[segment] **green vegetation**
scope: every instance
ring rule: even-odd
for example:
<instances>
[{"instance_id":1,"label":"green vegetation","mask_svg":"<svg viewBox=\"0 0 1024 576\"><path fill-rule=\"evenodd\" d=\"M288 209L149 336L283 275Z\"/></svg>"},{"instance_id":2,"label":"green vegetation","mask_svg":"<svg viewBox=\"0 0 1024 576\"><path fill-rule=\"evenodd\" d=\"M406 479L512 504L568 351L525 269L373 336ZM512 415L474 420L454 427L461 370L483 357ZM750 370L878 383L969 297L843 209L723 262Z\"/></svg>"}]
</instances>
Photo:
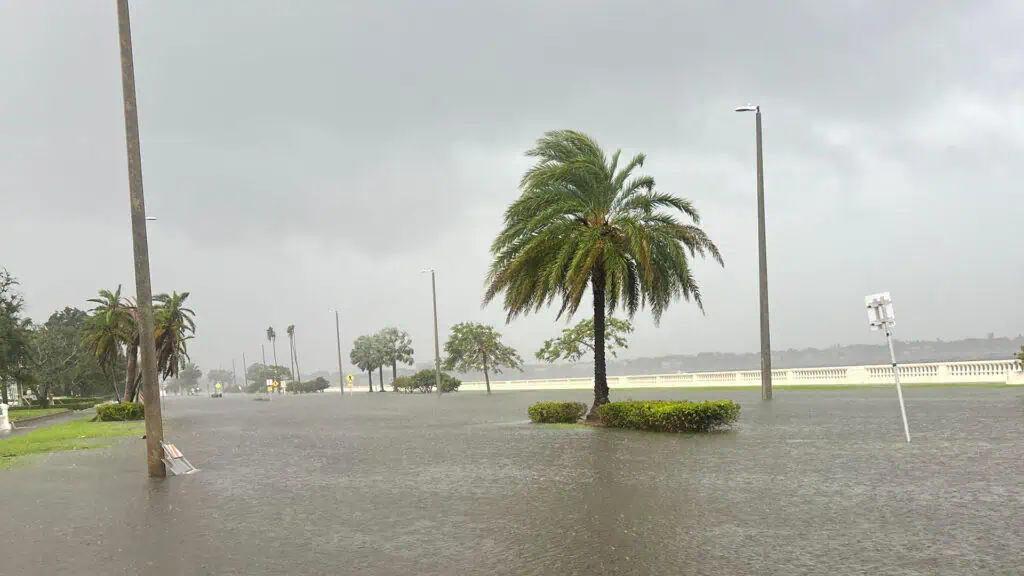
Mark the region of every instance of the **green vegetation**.
<instances>
[{"instance_id":1,"label":"green vegetation","mask_svg":"<svg viewBox=\"0 0 1024 576\"><path fill-rule=\"evenodd\" d=\"M16 459L27 455L59 451L88 449L109 445L114 438L143 434L144 430L142 423L112 422L95 423L82 420L73 421L36 430L20 436L0 440L0 469L9 468Z\"/></svg>"},{"instance_id":2,"label":"green vegetation","mask_svg":"<svg viewBox=\"0 0 1024 576\"><path fill-rule=\"evenodd\" d=\"M444 347L447 358L442 367L447 370L456 370L462 373L474 370L483 371L487 394L491 394L489 379L489 372L500 374L503 368L522 369L523 362L517 351L501 342L501 334L489 325L464 321L451 327L452 332Z\"/></svg>"},{"instance_id":3,"label":"green vegetation","mask_svg":"<svg viewBox=\"0 0 1024 576\"><path fill-rule=\"evenodd\" d=\"M528 408L528 414L532 422L539 423L551 423L572 424L577 422L587 413L587 406L581 402L540 402L532 405Z\"/></svg>"},{"instance_id":4,"label":"green vegetation","mask_svg":"<svg viewBox=\"0 0 1024 576\"><path fill-rule=\"evenodd\" d=\"M550 363L563 359L572 362L580 360L583 356L594 352L594 323L593 318L588 318L569 328L563 329L561 337L546 340L541 349L536 352L536 358ZM605 352L613 357L617 357L617 348L628 349L627 335L633 332L633 325L628 321L607 317L605 333Z\"/></svg>"},{"instance_id":5,"label":"green vegetation","mask_svg":"<svg viewBox=\"0 0 1024 576\"><path fill-rule=\"evenodd\" d=\"M619 168L620 150L608 158L594 139L573 130L547 132L526 155L537 161L524 175L520 183L521 195L505 212L504 227L491 245L492 258L484 304L502 294L508 321L560 300L559 316L576 314L589 287L593 297L594 349L594 402L590 418L599 419L598 408L609 401L605 355L606 317L622 305L631 319L640 308L649 305L656 323L673 300L693 300L702 309L700 289L693 275L691 258L708 256L722 264L720 251L699 226L699 212L689 200L656 190L653 177L632 174L646 159L641 153Z\"/></svg>"},{"instance_id":6,"label":"green vegetation","mask_svg":"<svg viewBox=\"0 0 1024 576\"><path fill-rule=\"evenodd\" d=\"M412 392L431 393L436 385L436 373L432 368L418 372L411 376L405 376L395 379L392 383L393 390L397 392L414 393ZM443 372L441 374L441 393L457 392L462 381Z\"/></svg>"},{"instance_id":7,"label":"green vegetation","mask_svg":"<svg viewBox=\"0 0 1024 576\"><path fill-rule=\"evenodd\" d=\"M1017 354L1017 359L1024 363L1024 345L1022 345L1021 348L1021 352Z\"/></svg>"},{"instance_id":8,"label":"green vegetation","mask_svg":"<svg viewBox=\"0 0 1024 576\"><path fill-rule=\"evenodd\" d=\"M9 411L9 421L14 422L55 414L70 412L65 408L11 408Z\"/></svg>"},{"instance_id":9,"label":"green vegetation","mask_svg":"<svg viewBox=\"0 0 1024 576\"><path fill-rule=\"evenodd\" d=\"M329 383L324 377L319 377L311 381L303 382L290 382L287 386L288 392L299 393L309 393L322 392L328 388L329 388Z\"/></svg>"},{"instance_id":10,"label":"green vegetation","mask_svg":"<svg viewBox=\"0 0 1024 576\"><path fill-rule=\"evenodd\" d=\"M121 421L144 420L144 407L141 403L131 402L122 402L114 404L105 404L96 406L97 420L105 422L110 421Z\"/></svg>"},{"instance_id":11,"label":"green vegetation","mask_svg":"<svg viewBox=\"0 0 1024 576\"><path fill-rule=\"evenodd\" d=\"M603 405L599 408L602 423L609 427L666 432L705 432L731 425L739 418L740 406L730 400L697 402L660 400L632 401L614 402Z\"/></svg>"},{"instance_id":12,"label":"green vegetation","mask_svg":"<svg viewBox=\"0 0 1024 576\"><path fill-rule=\"evenodd\" d=\"M271 379L280 382L291 380L291 372L288 367L273 365L266 366L260 363L252 363L246 371L246 378L248 382L246 391L250 393L261 393L266 391L266 380Z\"/></svg>"}]
</instances>

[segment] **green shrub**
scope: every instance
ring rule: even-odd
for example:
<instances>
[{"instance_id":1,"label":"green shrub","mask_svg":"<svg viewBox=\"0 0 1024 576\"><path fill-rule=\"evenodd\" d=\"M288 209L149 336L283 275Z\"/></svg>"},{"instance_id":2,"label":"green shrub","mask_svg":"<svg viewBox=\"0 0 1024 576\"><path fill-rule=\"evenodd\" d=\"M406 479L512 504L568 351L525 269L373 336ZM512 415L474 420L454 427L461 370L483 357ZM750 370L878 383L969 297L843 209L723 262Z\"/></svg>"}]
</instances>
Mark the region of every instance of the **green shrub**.
<instances>
[{"instance_id":1,"label":"green shrub","mask_svg":"<svg viewBox=\"0 0 1024 576\"><path fill-rule=\"evenodd\" d=\"M740 406L730 400L697 402L683 401L654 400L650 401L628 401L608 403L598 408L602 423L608 427L667 432L703 432L731 425L739 418Z\"/></svg>"},{"instance_id":2,"label":"green shrub","mask_svg":"<svg viewBox=\"0 0 1024 576\"><path fill-rule=\"evenodd\" d=\"M435 371L431 369L427 369L419 372L411 376L403 376L395 379L392 383L393 390L397 392L403 392L410 393L415 392L430 393L436 385L436 376ZM442 393L457 392L462 381L442 371L441 376L441 389Z\"/></svg>"},{"instance_id":3,"label":"green shrub","mask_svg":"<svg viewBox=\"0 0 1024 576\"><path fill-rule=\"evenodd\" d=\"M321 392L329 388L329 383L324 377L319 377L313 380L302 382L289 382L287 386L287 391L297 393L308 393Z\"/></svg>"},{"instance_id":4,"label":"green shrub","mask_svg":"<svg viewBox=\"0 0 1024 576\"><path fill-rule=\"evenodd\" d=\"M115 404L104 404L96 406L97 418L100 421L119 421L144 420L144 408L143 404L135 402L123 402Z\"/></svg>"},{"instance_id":5,"label":"green shrub","mask_svg":"<svg viewBox=\"0 0 1024 576\"><path fill-rule=\"evenodd\" d=\"M587 407L584 403L578 402L540 402L532 405L528 408L528 414L531 420L536 423L574 423L580 420L586 413Z\"/></svg>"}]
</instances>

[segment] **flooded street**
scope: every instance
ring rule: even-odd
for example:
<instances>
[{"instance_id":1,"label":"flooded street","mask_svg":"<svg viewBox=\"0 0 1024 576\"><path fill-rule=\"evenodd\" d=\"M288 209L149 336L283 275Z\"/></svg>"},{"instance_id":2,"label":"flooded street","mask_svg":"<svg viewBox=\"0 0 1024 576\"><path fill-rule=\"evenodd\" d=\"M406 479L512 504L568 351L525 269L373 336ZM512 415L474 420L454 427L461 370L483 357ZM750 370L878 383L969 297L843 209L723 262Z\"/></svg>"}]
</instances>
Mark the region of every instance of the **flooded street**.
<instances>
[{"instance_id":1,"label":"flooded street","mask_svg":"<svg viewBox=\"0 0 1024 576\"><path fill-rule=\"evenodd\" d=\"M230 394L223 399L171 397L165 403L167 435L202 472L151 484L144 476L144 441L133 439L99 451L53 454L0 474L0 566L4 574L483 574L1019 574L1024 556L1024 388L911 388L905 392L913 444L904 444L895 390L777 391L774 403L762 405L756 390L707 391L671 390L613 394L613 398L735 399L744 407L734 430L710 435L668 435L608 430L538 427L526 421L526 406L541 399L589 399L588 393L564 391L436 396L386 394L275 396L269 404Z\"/></svg>"}]
</instances>

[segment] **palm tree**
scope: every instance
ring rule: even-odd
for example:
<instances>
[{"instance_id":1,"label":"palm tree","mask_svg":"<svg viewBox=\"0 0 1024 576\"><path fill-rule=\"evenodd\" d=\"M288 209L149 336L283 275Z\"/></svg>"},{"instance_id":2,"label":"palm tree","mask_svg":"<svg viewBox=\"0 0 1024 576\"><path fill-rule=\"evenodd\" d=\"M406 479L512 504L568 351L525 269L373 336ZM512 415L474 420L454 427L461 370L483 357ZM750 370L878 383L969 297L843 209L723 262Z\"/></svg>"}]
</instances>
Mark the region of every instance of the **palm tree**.
<instances>
[{"instance_id":1,"label":"palm tree","mask_svg":"<svg viewBox=\"0 0 1024 576\"><path fill-rule=\"evenodd\" d=\"M267 340L272 344L273 350L274 366L278 365L278 360L276 354L276 332L272 326L267 328L266 333Z\"/></svg>"},{"instance_id":2,"label":"palm tree","mask_svg":"<svg viewBox=\"0 0 1024 576\"><path fill-rule=\"evenodd\" d=\"M379 336L385 352L385 364L391 365L393 373L393 380L397 379L397 364L402 363L408 365L412 365L414 361L413 357L414 351L411 344L411 340L408 333L396 327L389 327L380 331Z\"/></svg>"},{"instance_id":3,"label":"palm tree","mask_svg":"<svg viewBox=\"0 0 1024 576\"><path fill-rule=\"evenodd\" d=\"M561 300L558 318L576 313L588 288L592 292L594 325L594 404L587 419L598 420L597 408L609 401L605 357L605 314L614 312L621 304L631 319L638 309L649 305L656 323L672 300L693 300L703 310L699 287L692 273L690 258L709 256L723 265L719 250L699 226L699 212L689 200L657 191L652 176L631 174L646 161L641 153L619 168L620 149L608 159L594 139L575 131L554 131L546 133L526 155L538 161L521 179L521 195L504 213L504 227L491 246L493 261L488 274L485 306L501 293L508 321Z\"/></svg>"},{"instance_id":4,"label":"palm tree","mask_svg":"<svg viewBox=\"0 0 1024 576\"><path fill-rule=\"evenodd\" d=\"M295 337L295 325L289 325L286 331L289 338L290 355L292 359L290 359L293 372L296 381L301 382L301 377L298 366L297 353L297 349Z\"/></svg>"},{"instance_id":5,"label":"palm tree","mask_svg":"<svg viewBox=\"0 0 1024 576\"><path fill-rule=\"evenodd\" d=\"M158 374L165 380L169 377L177 377L179 371L190 359L187 350L187 341L193 338L195 332L194 311L184 305L190 293L186 292L181 293L173 292L169 294L158 294L153 298L157 305L155 313L155 337Z\"/></svg>"},{"instance_id":6,"label":"palm tree","mask_svg":"<svg viewBox=\"0 0 1024 576\"><path fill-rule=\"evenodd\" d=\"M87 300L95 305L91 310L92 314L89 318L83 336L83 343L95 356L101 366L111 378L116 399L122 397L116 386L116 367L122 348L130 339L130 319L128 300L121 295L122 288L119 284L116 291L100 290L99 297Z\"/></svg>"},{"instance_id":7,"label":"palm tree","mask_svg":"<svg viewBox=\"0 0 1024 576\"><path fill-rule=\"evenodd\" d=\"M350 355L350 360L353 365L357 366L360 370L367 371L369 379L369 392L373 392L372 376L372 372L377 366L375 363L375 354L373 341L373 337L365 335L361 335L355 340Z\"/></svg>"}]
</instances>

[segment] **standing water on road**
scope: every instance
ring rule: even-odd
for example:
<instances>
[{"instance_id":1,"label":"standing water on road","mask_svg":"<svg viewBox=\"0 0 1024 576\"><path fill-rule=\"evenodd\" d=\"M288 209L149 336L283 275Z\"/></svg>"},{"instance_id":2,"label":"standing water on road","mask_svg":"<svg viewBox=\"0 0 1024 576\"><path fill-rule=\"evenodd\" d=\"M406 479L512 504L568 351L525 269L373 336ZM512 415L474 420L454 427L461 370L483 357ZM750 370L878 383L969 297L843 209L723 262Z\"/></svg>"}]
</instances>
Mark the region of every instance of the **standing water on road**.
<instances>
[{"instance_id":1,"label":"standing water on road","mask_svg":"<svg viewBox=\"0 0 1024 576\"><path fill-rule=\"evenodd\" d=\"M391 394L284 396L262 404L238 394L221 399L169 398L165 405L168 435L202 472L151 484L138 471L145 443L133 439L106 450L56 454L0 474L5 519L0 524L0 556L6 574L640 574L1009 574L1019 570L1024 551L1020 531L1024 510L1023 390L1004 388L910 389L906 394L915 442L905 444L892 390L778 391L775 403L761 404L755 391L648 391L616 394L620 398L731 398L744 405L739 424L729 431L705 435L653 434L614 430L545 427L527 423L526 407L537 400L588 399L584 392L426 395Z\"/></svg>"}]
</instances>

